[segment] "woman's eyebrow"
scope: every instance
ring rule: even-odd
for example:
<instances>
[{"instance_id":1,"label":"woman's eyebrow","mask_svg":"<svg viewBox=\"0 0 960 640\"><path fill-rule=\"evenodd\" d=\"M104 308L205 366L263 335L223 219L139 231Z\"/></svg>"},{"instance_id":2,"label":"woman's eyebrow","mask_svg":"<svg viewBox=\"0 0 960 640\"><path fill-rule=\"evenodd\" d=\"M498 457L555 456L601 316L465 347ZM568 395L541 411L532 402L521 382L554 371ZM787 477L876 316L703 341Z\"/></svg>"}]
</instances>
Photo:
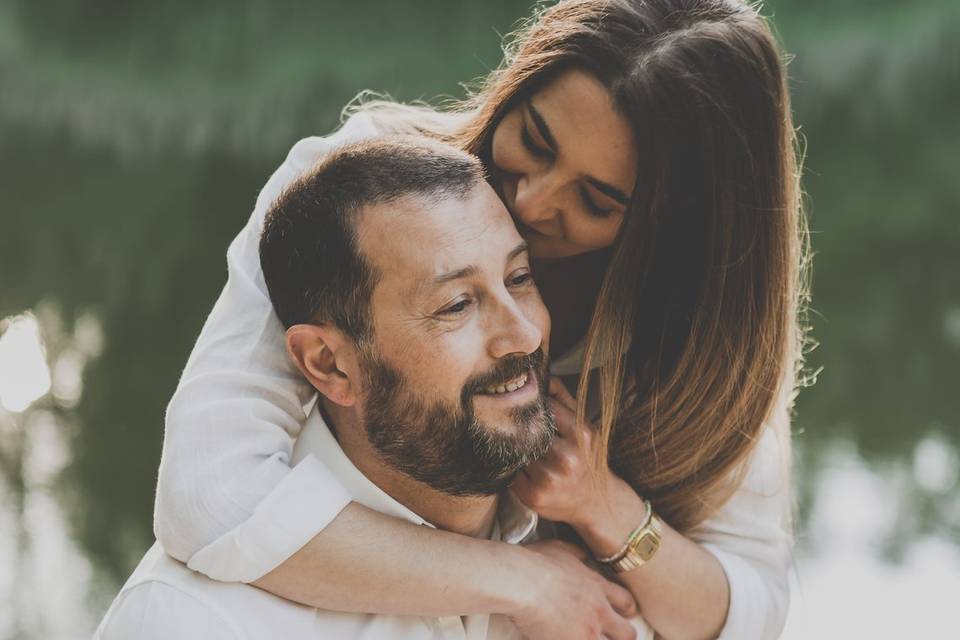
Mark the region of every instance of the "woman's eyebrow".
<instances>
[{"instance_id":1,"label":"woman's eyebrow","mask_svg":"<svg viewBox=\"0 0 960 640\"><path fill-rule=\"evenodd\" d=\"M526 106L530 117L544 141L555 154L559 153L557 142L544 118L534 106L531 100L527 99ZM592 186L605 195L611 198L620 204L626 206L629 202L629 198L624 192L610 184L595 178L587 175L586 179Z\"/></svg>"}]
</instances>

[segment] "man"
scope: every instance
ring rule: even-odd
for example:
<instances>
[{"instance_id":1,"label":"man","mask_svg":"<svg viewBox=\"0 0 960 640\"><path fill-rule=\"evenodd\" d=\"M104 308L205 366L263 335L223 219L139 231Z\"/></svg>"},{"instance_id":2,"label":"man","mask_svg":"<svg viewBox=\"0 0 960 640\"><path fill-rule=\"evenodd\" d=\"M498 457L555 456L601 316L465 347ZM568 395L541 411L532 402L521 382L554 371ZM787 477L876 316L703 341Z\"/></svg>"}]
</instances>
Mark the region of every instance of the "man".
<instances>
[{"instance_id":1,"label":"man","mask_svg":"<svg viewBox=\"0 0 960 640\"><path fill-rule=\"evenodd\" d=\"M294 450L294 464L318 458L349 488L355 501L389 515L467 535L515 543L536 538L537 518L506 490L520 469L546 452L555 431L546 407L548 315L532 280L526 247L475 158L438 143L406 139L363 143L338 150L290 186L272 206L265 221L260 250L264 276L276 313L287 329L287 352L321 396ZM154 545L106 615L96 636L105 640L117 638L516 638L521 633L506 617L480 615L446 618L355 614L323 611L297 605L244 584L214 582L168 557ZM611 611L610 635L633 637L631 627ZM596 581L585 570L584 589L597 589Z\"/></svg>"}]
</instances>

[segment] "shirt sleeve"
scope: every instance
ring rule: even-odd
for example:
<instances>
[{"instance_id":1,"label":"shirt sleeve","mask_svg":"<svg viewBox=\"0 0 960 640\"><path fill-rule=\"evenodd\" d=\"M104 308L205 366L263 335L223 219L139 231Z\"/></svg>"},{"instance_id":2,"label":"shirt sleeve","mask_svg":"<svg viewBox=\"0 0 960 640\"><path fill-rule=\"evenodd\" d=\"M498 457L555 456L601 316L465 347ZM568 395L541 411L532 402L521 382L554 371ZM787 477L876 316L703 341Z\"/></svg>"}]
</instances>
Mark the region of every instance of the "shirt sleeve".
<instances>
[{"instance_id":1,"label":"shirt sleeve","mask_svg":"<svg viewBox=\"0 0 960 640\"><path fill-rule=\"evenodd\" d=\"M134 587L123 592L93 636L93 640L169 640L175 638L179 640L244 640L245 636L225 619L203 603L171 586L160 582L149 582Z\"/></svg>"},{"instance_id":2,"label":"shirt sleeve","mask_svg":"<svg viewBox=\"0 0 960 640\"><path fill-rule=\"evenodd\" d=\"M790 465L789 420L787 408L783 407L765 429L751 459L742 483L728 502L691 537L715 555L723 567L729 584L730 599L726 623L719 637L723 640L772 640L778 638L785 624L789 602L788 573L792 557L792 500L789 476Z\"/></svg>"},{"instance_id":3,"label":"shirt sleeve","mask_svg":"<svg viewBox=\"0 0 960 640\"><path fill-rule=\"evenodd\" d=\"M334 137L308 138L297 143L260 193L250 220L229 247L227 255L228 280L200 334L168 409L154 514L154 533L166 552L195 570L219 581L253 581L275 568L322 530L351 500L346 490L322 463L310 459L290 469L292 445L306 419L304 407L314 395L314 389L304 380L286 354L284 329L274 312L259 265L259 237L266 210L284 188L338 144L374 133L355 116Z\"/></svg>"}]
</instances>

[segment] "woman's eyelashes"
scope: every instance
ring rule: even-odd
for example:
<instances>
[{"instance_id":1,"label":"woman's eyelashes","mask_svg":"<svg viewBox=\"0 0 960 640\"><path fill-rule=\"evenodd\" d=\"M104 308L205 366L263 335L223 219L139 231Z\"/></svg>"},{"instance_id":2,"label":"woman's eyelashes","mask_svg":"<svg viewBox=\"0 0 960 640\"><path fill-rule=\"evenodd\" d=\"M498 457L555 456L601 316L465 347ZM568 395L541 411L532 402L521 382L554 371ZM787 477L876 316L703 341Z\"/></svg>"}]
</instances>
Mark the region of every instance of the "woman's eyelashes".
<instances>
[{"instance_id":1,"label":"woman's eyelashes","mask_svg":"<svg viewBox=\"0 0 960 640\"><path fill-rule=\"evenodd\" d=\"M552 150L542 147L535 142L528 128L523 125L521 133L521 141L523 146L530 154L539 159L548 160L553 158L553 154ZM589 195L587 191L584 187L580 187L579 191L582 202L590 215L599 218L605 218L610 216L613 212L613 208L604 208L596 204Z\"/></svg>"},{"instance_id":2,"label":"woman's eyelashes","mask_svg":"<svg viewBox=\"0 0 960 640\"><path fill-rule=\"evenodd\" d=\"M542 147L535 142L529 130L526 126L522 126L521 141L524 147L533 155L539 158L549 159L553 157L553 152L549 149Z\"/></svg>"},{"instance_id":3,"label":"woman's eyelashes","mask_svg":"<svg viewBox=\"0 0 960 640\"><path fill-rule=\"evenodd\" d=\"M587 191L584 187L580 187L580 194L583 201L590 214L594 216L594 217L603 218L609 217L613 212L613 208L602 208L594 202Z\"/></svg>"}]
</instances>

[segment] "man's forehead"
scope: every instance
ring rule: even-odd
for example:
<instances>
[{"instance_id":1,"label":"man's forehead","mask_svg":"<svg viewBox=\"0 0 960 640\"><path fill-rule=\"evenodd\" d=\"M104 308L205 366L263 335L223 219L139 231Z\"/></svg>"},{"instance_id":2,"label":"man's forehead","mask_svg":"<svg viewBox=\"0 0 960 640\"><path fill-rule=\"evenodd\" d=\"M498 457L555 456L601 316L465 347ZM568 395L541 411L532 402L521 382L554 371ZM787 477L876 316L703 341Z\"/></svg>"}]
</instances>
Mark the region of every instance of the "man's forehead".
<instances>
[{"instance_id":1,"label":"man's forehead","mask_svg":"<svg viewBox=\"0 0 960 640\"><path fill-rule=\"evenodd\" d=\"M499 200L491 193L495 201L473 197L435 201L416 199L371 207L362 213L358 222L358 245L365 256L381 273L383 278L403 279L405 288L422 292L423 288L442 285L438 280L472 267L477 268L507 259L522 240Z\"/></svg>"}]
</instances>

